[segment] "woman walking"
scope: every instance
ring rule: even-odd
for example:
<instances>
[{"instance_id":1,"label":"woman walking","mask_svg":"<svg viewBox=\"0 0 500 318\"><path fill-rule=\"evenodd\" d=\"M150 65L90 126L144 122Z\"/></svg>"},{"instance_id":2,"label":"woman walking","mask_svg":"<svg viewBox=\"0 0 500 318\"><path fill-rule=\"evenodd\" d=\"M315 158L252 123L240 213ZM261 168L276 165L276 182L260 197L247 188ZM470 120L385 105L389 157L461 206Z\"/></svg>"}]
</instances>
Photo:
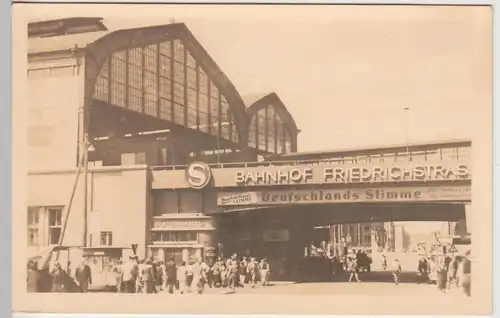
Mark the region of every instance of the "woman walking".
<instances>
[{"instance_id":1,"label":"woman walking","mask_svg":"<svg viewBox=\"0 0 500 318\"><path fill-rule=\"evenodd\" d=\"M446 264L444 259L443 259L439 261L437 269L437 281L438 289L443 292L446 292L447 278L447 269Z\"/></svg>"}]
</instances>

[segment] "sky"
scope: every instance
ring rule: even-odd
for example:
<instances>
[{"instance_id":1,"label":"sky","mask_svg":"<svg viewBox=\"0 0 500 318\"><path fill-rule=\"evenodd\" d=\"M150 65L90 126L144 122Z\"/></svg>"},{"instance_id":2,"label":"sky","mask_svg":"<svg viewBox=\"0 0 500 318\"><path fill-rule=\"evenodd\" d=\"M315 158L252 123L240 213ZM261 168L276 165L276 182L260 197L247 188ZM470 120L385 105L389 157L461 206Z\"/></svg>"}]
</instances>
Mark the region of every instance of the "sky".
<instances>
[{"instance_id":1,"label":"sky","mask_svg":"<svg viewBox=\"0 0 500 318\"><path fill-rule=\"evenodd\" d=\"M356 148L457 139L477 139L478 128L491 118L492 72L492 23L491 10L487 7L401 6L249 6L127 5L123 6L111 5L49 5L36 4L29 7L29 20L46 19L74 16L101 16L110 29L182 22L186 25L236 87L241 96L272 92L276 92L291 113L301 131L298 140L298 151L329 150L347 148ZM428 230L428 223L419 227Z\"/></svg>"},{"instance_id":2,"label":"sky","mask_svg":"<svg viewBox=\"0 0 500 318\"><path fill-rule=\"evenodd\" d=\"M101 16L108 27L112 29L180 22L184 22L243 96L275 91L294 117L299 128L298 151L306 151L356 148L457 139L474 139L476 127L486 119L491 120L492 69L492 21L490 8L484 7L400 6L220 6L157 5L95 6L60 5L57 11L52 4L50 10L30 10L30 20L69 16Z\"/></svg>"}]
</instances>

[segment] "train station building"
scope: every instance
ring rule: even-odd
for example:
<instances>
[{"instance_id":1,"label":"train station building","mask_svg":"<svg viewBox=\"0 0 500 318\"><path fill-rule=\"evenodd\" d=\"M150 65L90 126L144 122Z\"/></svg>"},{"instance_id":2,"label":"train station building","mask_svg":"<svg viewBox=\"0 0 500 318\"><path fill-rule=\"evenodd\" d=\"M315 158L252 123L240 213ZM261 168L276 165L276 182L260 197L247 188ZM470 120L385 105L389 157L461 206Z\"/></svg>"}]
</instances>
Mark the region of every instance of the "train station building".
<instances>
[{"instance_id":1,"label":"train station building","mask_svg":"<svg viewBox=\"0 0 500 318\"><path fill-rule=\"evenodd\" d=\"M279 267L283 261L303 257L304 249L315 236L315 228L326 227L333 247L347 238L355 245L373 245L381 236L377 233L397 233L390 223L396 221L439 221L456 223L461 232L466 233L466 215L470 213L471 141L450 141L411 145L398 145L365 149L349 149L308 153L298 152L297 137L300 131L286 106L274 91L252 96L239 92L186 26L181 23L111 31L101 18L71 18L61 20L33 22L29 24L28 80L29 112L28 145L29 150L27 240L29 254L36 254L51 244L57 244L64 232L63 245L77 248L102 270L120 258L136 253L141 257L152 256L160 261L170 256L178 260L246 252L257 257L267 257Z\"/></svg>"}]
</instances>

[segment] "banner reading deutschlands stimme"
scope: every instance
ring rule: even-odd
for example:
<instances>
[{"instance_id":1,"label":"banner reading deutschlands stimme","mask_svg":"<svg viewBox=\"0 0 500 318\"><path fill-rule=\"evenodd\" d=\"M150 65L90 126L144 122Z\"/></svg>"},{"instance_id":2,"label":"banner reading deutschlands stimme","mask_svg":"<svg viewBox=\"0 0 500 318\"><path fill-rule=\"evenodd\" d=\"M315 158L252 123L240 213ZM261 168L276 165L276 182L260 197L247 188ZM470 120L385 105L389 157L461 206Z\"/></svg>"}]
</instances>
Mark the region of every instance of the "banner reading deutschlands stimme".
<instances>
[{"instance_id":1,"label":"banner reading deutschlands stimme","mask_svg":"<svg viewBox=\"0 0 500 318\"><path fill-rule=\"evenodd\" d=\"M306 204L342 203L371 202L419 202L442 201L470 201L471 197L471 190L470 186L442 186L440 187L416 187L376 188L334 189L330 190L326 189L314 190L279 190L257 191L235 192L226 192L218 193L218 206L248 206L271 205Z\"/></svg>"}]
</instances>

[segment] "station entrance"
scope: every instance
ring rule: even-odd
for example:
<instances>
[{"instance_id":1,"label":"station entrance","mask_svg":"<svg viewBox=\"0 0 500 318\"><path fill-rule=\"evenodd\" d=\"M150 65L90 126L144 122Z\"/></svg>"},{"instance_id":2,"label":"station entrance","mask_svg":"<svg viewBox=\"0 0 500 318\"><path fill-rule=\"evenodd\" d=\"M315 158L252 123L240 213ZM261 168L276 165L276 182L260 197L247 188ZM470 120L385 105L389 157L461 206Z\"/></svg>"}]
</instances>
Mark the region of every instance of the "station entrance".
<instances>
[{"instance_id":1,"label":"station entrance","mask_svg":"<svg viewBox=\"0 0 500 318\"><path fill-rule=\"evenodd\" d=\"M367 225L380 222L409 221L440 221L457 222L465 218L465 207L463 203L426 203L386 204L331 204L309 205L292 205L277 207L262 207L241 211L233 210L217 216L219 232L219 239L222 243L223 249L221 254L225 257L235 254L241 257L254 257L258 260L266 257L271 267L272 280L277 281L284 280L303 281L311 278L311 273L315 280L330 280L334 265L332 259L341 260L343 256L354 251L369 251L370 256L373 251L370 245L362 247L342 243L343 237L337 233L332 232L329 228L334 225L359 223ZM315 255L315 249L322 250L321 258Z\"/></svg>"}]
</instances>

